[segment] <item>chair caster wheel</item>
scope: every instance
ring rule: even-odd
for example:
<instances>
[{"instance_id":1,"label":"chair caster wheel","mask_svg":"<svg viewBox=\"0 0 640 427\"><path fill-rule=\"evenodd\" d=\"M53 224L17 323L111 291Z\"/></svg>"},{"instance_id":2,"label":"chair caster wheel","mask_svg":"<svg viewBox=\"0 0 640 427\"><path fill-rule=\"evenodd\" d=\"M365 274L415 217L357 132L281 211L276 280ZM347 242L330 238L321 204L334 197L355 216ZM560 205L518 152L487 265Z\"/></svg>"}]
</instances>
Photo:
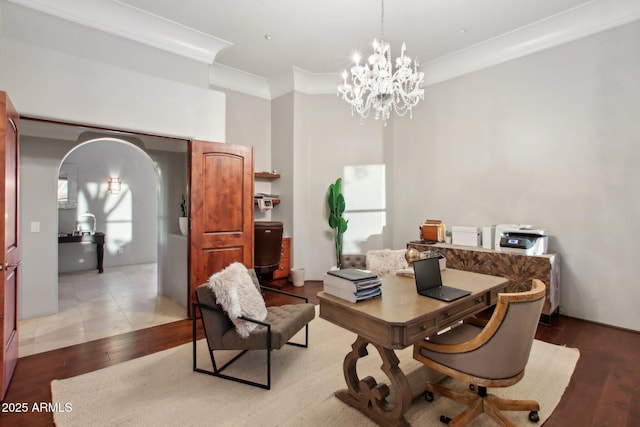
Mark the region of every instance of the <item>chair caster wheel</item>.
<instances>
[{"instance_id":1,"label":"chair caster wheel","mask_svg":"<svg viewBox=\"0 0 640 427\"><path fill-rule=\"evenodd\" d=\"M448 425L452 419L443 415L440 416L440 421L443 423Z\"/></svg>"},{"instance_id":2,"label":"chair caster wheel","mask_svg":"<svg viewBox=\"0 0 640 427\"><path fill-rule=\"evenodd\" d=\"M529 420L532 422L539 422L540 419L537 411L531 411L528 416Z\"/></svg>"},{"instance_id":3,"label":"chair caster wheel","mask_svg":"<svg viewBox=\"0 0 640 427\"><path fill-rule=\"evenodd\" d=\"M427 391L425 394L425 400L429 402L432 402L434 399L434 395L431 391Z\"/></svg>"}]
</instances>

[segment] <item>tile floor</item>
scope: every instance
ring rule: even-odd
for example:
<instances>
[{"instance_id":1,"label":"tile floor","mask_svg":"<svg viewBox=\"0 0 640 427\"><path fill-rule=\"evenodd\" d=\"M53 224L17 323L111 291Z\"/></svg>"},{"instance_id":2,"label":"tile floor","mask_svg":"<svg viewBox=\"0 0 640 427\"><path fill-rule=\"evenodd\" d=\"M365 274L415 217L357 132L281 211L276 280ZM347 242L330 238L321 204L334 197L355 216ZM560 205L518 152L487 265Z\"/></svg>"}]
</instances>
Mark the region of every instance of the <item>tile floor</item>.
<instances>
[{"instance_id":1,"label":"tile floor","mask_svg":"<svg viewBox=\"0 0 640 427\"><path fill-rule=\"evenodd\" d=\"M157 264L148 264L108 268L101 274L94 272L67 273L59 275L59 313L43 317L21 320L19 324L19 357L25 356L136 330L187 318L186 310L167 297L157 295Z\"/></svg>"}]
</instances>

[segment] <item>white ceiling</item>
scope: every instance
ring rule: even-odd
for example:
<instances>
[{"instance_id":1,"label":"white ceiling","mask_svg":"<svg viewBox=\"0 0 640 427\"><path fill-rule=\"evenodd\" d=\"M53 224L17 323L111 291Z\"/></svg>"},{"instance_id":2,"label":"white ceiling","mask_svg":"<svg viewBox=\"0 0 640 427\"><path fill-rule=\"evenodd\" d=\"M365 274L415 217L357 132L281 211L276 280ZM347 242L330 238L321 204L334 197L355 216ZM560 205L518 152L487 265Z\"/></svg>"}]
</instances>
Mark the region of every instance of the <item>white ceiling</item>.
<instances>
[{"instance_id":1,"label":"white ceiling","mask_svg":"<svg viewBox=\"0 0 640 427\"><path fill-rule=\"evenodd\" d=\"M222 50L216 57L216 62L266 78L275 78L290 71L293 65L312 73L337 73L349 65L350 57L356 48L369 53L372 40L380 35L381 0L262 0L191 0L169 1L147 0L122 0L127 4L229 42L234 44ZM396 55L403 40L407 43L408 54L427 62L551 16L587 2L586 0L386 0L385 5L384 34ZM266 34L271 35L271 40L264 39Z\"/></svg>"},{"instance_id":2,"label":"white ceiling","mask_svg":"<svg viewBox=\"0 0 640 427\"><path fill-rule=\"evenodd\" d=\"M368 56L372 40L380 37L381 0L375 0L0 0L0 36L6 37L94 60L120 61L119 65L134 68L136 63L142 72L172 72L171 77L189 83L189 78L203 78L191 64L208 67L208 81L192 83L232 89L268 99L272 99L294 89L307 93L335 93L340 73L349 67L354 50ZM392 46L392 55L398 55L403 40L407 45L407 55L420 60L428 85L525 55L640 18L640 0L387 0L385 4L384 37ZM148 49L135 51L135 45Z\"/></svg>"}]
</instances>

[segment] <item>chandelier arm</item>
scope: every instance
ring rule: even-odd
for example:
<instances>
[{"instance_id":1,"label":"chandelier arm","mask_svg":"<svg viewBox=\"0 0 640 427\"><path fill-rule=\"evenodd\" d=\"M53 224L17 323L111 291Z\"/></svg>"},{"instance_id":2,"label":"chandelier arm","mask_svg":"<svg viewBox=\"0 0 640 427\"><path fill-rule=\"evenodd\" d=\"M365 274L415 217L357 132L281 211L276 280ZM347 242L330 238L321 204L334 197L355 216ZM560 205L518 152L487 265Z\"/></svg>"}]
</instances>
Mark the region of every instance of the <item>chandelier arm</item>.
<instances>
[{"instance_id":1,"label":"chandelier arm","mask_svg":"<svg viewBox=\"0 0 640 427\"><path fill-rule=\"evenodd\" d=\"M384 0L381 0L381 29L380 33L381 37L381 40L384 40Z\"/></svg>"}]
</instances>

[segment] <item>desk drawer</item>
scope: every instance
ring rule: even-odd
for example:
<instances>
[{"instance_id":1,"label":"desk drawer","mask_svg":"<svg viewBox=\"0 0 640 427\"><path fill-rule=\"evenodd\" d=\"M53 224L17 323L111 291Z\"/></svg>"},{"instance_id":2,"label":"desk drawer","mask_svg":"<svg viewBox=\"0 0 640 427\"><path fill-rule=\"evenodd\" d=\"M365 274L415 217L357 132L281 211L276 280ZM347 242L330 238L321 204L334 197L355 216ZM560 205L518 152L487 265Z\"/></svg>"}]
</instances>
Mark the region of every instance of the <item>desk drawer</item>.
<instances>
[{"instance_id":1,"label":"desk drawer","mask_svg":"<svg viewBox=\"0 0 640 427\"><path fill-rule=\"evenodd\" d=\"M462 301L452 303L451 306L438 313L436 317L436 324L440 329L449 326L457 321L465 318L468 316L483 310L489 305L486 295L482 295L478 296L475 296L470 299L466 299Z\"/></svg>"},{"instance_id":2,"label":"desk drawer","mask_svg":"<svg viewBox=\"0 0 640 427\"><path fill-rule=\"evenodd\" d=\"M487 295L479 295L469 299L463 299L462 301L454 302L445 309L439 311L428 317L423 318L408 325L406 330L407 336L407 343L416 342L426 337L434 335L439 331L471 315L479 312L485 309L489 304L487 300Z\"/></svg>"},{"instance_id":3,"label":"desk drawer","mask_svg":"<svg viewBox=\"0 0 640 427\"><path fill-rule=\"evenodd\" d=\"M437 325L435 316L430 316L430 317L421 319L412 323L408 325L406 330L407 338L406 343L414 343L419 341L427 337L435 334L439 329Z\"/></svg>"}]
</instances>

